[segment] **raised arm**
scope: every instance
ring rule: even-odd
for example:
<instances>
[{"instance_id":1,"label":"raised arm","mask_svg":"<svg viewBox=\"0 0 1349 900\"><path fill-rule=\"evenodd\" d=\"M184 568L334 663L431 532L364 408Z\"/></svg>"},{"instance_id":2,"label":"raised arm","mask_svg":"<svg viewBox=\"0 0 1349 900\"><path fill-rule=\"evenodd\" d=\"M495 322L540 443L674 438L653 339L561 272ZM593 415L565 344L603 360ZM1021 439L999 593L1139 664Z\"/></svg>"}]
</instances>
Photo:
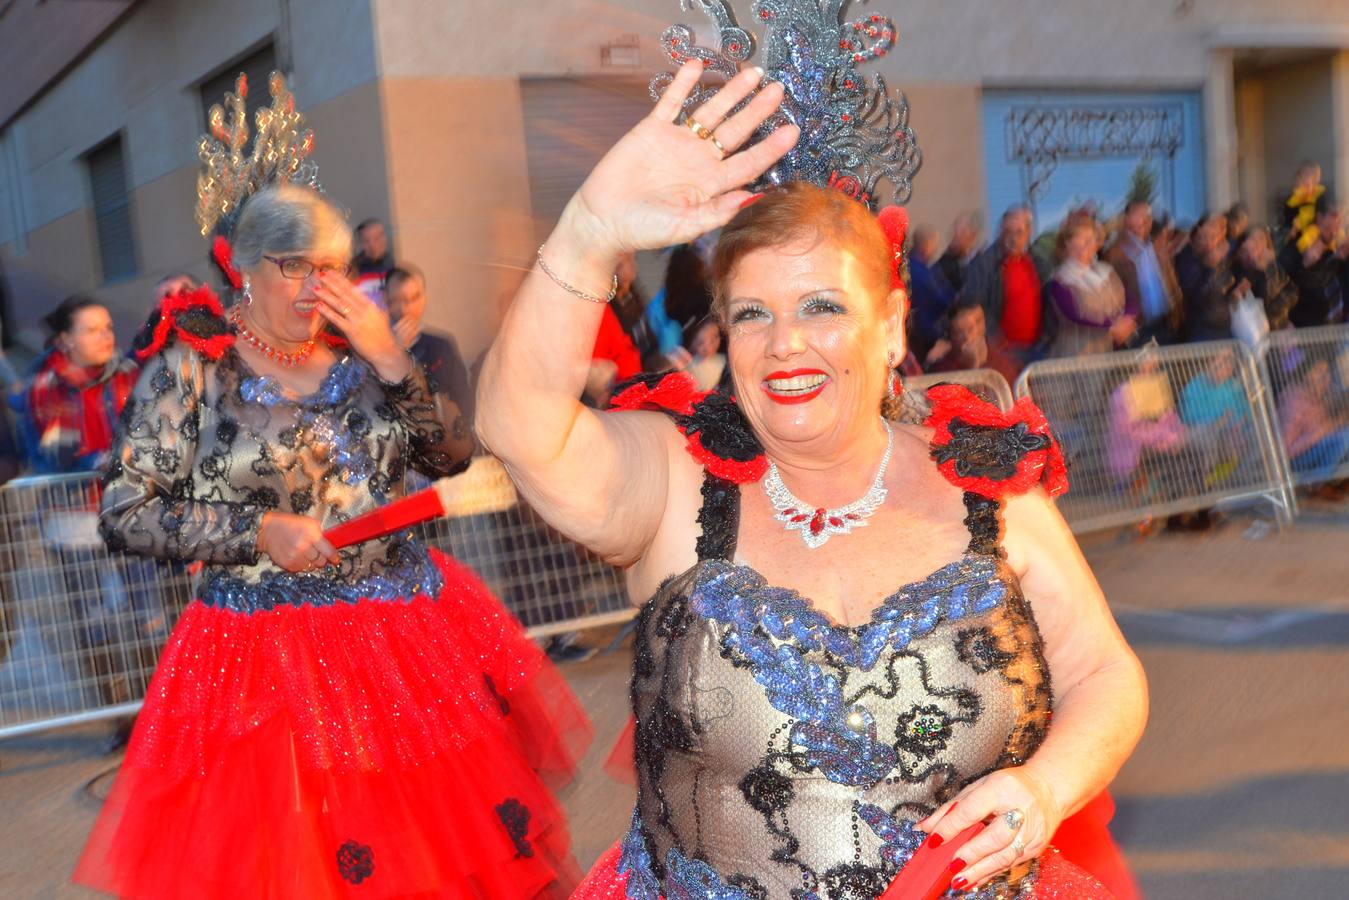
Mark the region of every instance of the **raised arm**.
<instances>
[{"instance_id":1,"label":"raised arm","mask_svg":"<svg viewBox=\"0 0 1349 900\"><path fill-rule=\"evenodd\" d=\"M751 195L741 188L766 170L794 144L799 132L786 125L750 148L738 149L782 102L781 85L765 86L738 114L727 114L759 85L763 73L754 68L741 73L691 115L715 134L728 156L680 122L680 109L701 76L701 63L685 64L651 113L609 151L568 204L511 306L480 376L475 425L484 445L502 459L530 504L553 526L612 560L625 564L639 558L653 539L664 511L671 452L678 452L672 426L659 414L639 412L598 414L579 403L610 284L622 253L682 243L725 224Z\"/></svg>"},{"instance_id":2,"label":"raised arm","mask_svg":"<svg viewBox=\"0 0 1349 900\"><path fill-rule=\"evenodd\" d=\"M1083 807L1109 785L1141 737L1147 716L1148 696L1143 668L1117 627L1100 588L1065 521L1042 490L1009 499L1005 513L1008 561L1022 573L1021 586L1042 636L1054 696L1053 719L1042 745L1024 765L999 770L972 784L918 827L934 829L946 840L988 815L997 815L990 826L963 848L960 857L969 867L962 873L972 887L1044 851L1062 820ZM1025 816L1020 835L1026 849L1019 855L1012 851L1013 832L1002 822L1001 813L1018 808Z\"/></svg>"}]
</instances>

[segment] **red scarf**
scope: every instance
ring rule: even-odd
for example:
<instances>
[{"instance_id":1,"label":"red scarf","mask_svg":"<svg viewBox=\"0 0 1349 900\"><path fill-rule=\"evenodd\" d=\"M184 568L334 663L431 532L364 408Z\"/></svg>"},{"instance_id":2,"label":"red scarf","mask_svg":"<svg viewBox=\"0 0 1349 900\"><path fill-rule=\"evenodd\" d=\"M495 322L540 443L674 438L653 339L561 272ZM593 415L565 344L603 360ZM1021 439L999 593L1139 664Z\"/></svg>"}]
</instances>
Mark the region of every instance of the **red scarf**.
<instances>
[{"instance_id":1,"label":"red scarf","mask_svg":"<svg viewBox=\"0 0 1349 900\"><path fill-rule=\"evenodd\" d=\"M60 350L53 350L32 384L29 407L36 429L40 453L55 464L61 447L74 448L75 457L80 458L108 451L111 447L117 419L135 383L138 369L131 360L115 359L102 366L85 367L76 365Z\"/></svg>"}]
</instances>

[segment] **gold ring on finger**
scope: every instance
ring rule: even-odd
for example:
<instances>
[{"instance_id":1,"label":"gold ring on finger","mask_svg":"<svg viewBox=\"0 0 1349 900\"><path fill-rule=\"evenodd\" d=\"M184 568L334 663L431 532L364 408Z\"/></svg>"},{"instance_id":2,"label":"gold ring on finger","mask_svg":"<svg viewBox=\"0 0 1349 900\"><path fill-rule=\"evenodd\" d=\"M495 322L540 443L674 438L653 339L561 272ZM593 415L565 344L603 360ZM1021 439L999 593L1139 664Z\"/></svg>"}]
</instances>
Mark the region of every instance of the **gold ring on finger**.
<instances>
[{"instance_id":1,"label":"gold ring on finger","mask_svg":"<svg viewBox=\"0 0 1349 900\"><path fill-rule=\"evenodd\" d=\"M344 316L349 315L350 311L349 306L345 306L340 310Z\"/></svg>"},{"instance_id":2,"label":"gold ring on finger","mask_svg":"<svg viewBox=\"0 0 1349 900\"><path fill-rule=\"evenodd\" d=\"M1024 822L1024 813L1019 809L1014 808L1004 813L1003 820L1008 829L1014 832L1018 832Z\"/></svg>"},{"instance_id":3,"label":"gold ring on finger","mask_svg":"<svg viewBox=\"0 0 1349 900\"><path fill-rule=\"evenodd\" d=\"M723 159L728 155L726 148L721 143L714 134L709 133L708 138L713 146L717 149Z\"/></svg>"},{"instance_id":4,"label":"gold ring on finger","mask_svg":"<svg viewBox=\"0 0 1349 900\"><path fill-rule=\"evenodd\" d=\"M1018 860L1025 852L1025 845L1019 835L1012 841L1011 848Z\"/></svg>"},{"instance_id":5,"label":"gold ring on finger","mask_svg":"<svg viewBox=\"0 0 1349 900\"><path fill-rule=\"evenodd\" d=\"M713 138L713 132L707 128L691 116L686 118L685 125L701 139L705 140Z\"/></svg>"}]
</instances>

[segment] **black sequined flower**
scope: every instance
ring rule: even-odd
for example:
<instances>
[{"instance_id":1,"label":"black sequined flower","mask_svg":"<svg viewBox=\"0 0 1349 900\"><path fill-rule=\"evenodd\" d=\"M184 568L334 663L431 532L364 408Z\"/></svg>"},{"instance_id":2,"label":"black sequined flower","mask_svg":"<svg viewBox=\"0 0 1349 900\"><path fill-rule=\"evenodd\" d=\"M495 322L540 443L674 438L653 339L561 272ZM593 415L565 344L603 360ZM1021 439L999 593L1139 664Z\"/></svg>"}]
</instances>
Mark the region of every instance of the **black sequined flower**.
<instances>
[{"instance_id":1,"label":"black sequined flower","mask_svg":"<svg viewBox=\"0 0 1349 900\"><path fill-rule=\"evenodd\" d=\"M152 377L150 381L150 385L156 396L160 396L174 388L176 384L176 380L173 374L169 369L167 365L161 365Z\"/></svg>"},{"instance_id":2,"label":"black sequined flower","mask_svg":"<svg viewBox=\"0 0 1349 900\"><path fill-rule=\"evenodd\" d=\"M374 870L373 851L369 846L361 844L353 840L348 840L339 847L336 857L339 873L344 880L352 884L359 884L372 875Z\"/></svg>"},{"instance_id":3,"label":"black sequined flower","mask_svg":"<svg viewBox=\"0 0 1349 900\"><path fill-rule=\"evenodd\" d=\"M794 790L791 780L765 763L757 767L745 775L739 783L740 790L751 807L762 814L767 815L785 810L790 804L794 796Z\"/></svg>"},{"instance_id":4,"label":"black sequined flower","mask_svg":"<svg viewBox=\"0 0 1349 900\"><path fill-rule=\"evenodd\" d=\"M306 487L291 492L290 497L291 510L297 514L304 514L313 506L314 500L312 488Z\"/></svg>"},{"instance_id":5,"label":"black sequined flower","mask_svg":"<svg viewBox=\"0 0 1349 900\"><path fill-rule=\"evenodd\" d=\"M371 425L370 421L366 415L359 410L352 410L347 415L345 424L348 431L355 437L363 437L370 431Z\"/></svg>"},{"instance_id":6,"label":"black sequined flower","mask_svg":"<svg viewBox=\"0 0 1349 900\"><path fill-rule=\"evenodd\" d=\"M300 446L301 430L299 427L293 426L280 430L277 435L277 439L282 446L293 451Z\"/></svg>"},{"instance_id":7,"label":"black sequined flower","mask_svg":"<svg viewBox=\"0 0 1349 900\"><path fill-rule=\"evenodd\" d=\"M987 626L978 628L964 629L958 632L955 647L959 659L968 665L977 673L982 674L995 669L1004 670L1016 660L1015 655L1000 648L996 637Z\"/></svg>"},{"instance_id":8,"label":"black sequined flower","mask_svg":"<svg viewBox=\"0 0 1349 900\"><path fill-rule=\"evenodd\" d=\"M835 866L827 870L822 877L822 885L827 896L833 900L874 900L886 890L890 880L883 869L858 863L850 863Z\"/></svg>"},{"instance_id":9,"label":"black sequined flower","mask_svg":"<svg viewBox=\"0 0 1349 900\"><path fill-rule=\"evenodd\" d=\"M280 498L278 493L274 488L267 486L262 486L248 492L248 504L268 509L276 509L280 504Z\"/></svg>"},{"instance_id":10,"label":"black sequined flower","mask_svg":"<svg viewBox=\"0 0 1349 900\"><path fill-rule=\"evenodd\" d=\"M898 747L920 756L930 758L945 748L952 732L950 718L941 708L934 705L923 705L912 709L898 718L896 729L896 742Z\"/></svg>"},{"instance_id":11,"label":"black sequined flower","mask_svg":"<svg viewBox=\"0 0 1349 900\"><path fill-rule=\"evenodd\" d=\"M1017 422L1009 427L972 425L958 418L949 423L950 442L935 449L934 458L940 463L954 460L956 474L964 478L985 478L997 481L1009 480L1018 474L1018 466L1027 454L1033 451L1048 449L1051 440L1047 435L1032 433L1025 422Z\"/></svg>"},{"instance_id":12,"label":"black sequined flower","mask_svg":"<svg viewBox=\"0 0 1349 900\"><path fill-rule=\"evenodd\" d=\"M763 454L763 450L738 405L730 398L722 394L712 393L694 405L694 413L681 423L687 436L698 435L702 447L718 457L739 462L750 462Z\"/></svg>"},{"instance_id":13,"label":"black sequined flower","mask_svg":"<svg viewBox=\"0 0 1349 900\"><path fill-rule=\"evenodd\" d=\"M518 857L532 858L534 851L527 837L531 811L516 798L508 798L503 803L496 806L495 811L515 847Z\"/></svg>"},{"instance_id":14,"label":"black sequined flower","mask_svg":"<svg viewBox=\"0 0 1349 900\"><path fill-rule=\"evenodd\" d=\"M180 460L180 454L174 449L162 447L156 447L154 451L154 465L157 471L164 474L171 474L177 470Z\"/></svg>"},{"instance_id":15,"label":"black sequined flower","mask_svg":"<svg viewBox=\"0 0 1349 900\"><path fill-rule=\"evenodd\" d=\"M769 896L767 889L756 879L750 876L741 874L735 874L726 879L729 885L743 893L747 900L768 900Z\"/></svg>"},{"instance_id":16,"label":"black sequined flower","mask_svg":"<svg viewBox=\"0 0 1349 900\"><path fill-rule=\"evenodd\" d=\"M237 421L229 417L222 417L217 424L216 429L216 436L218 441L223 445L228 446L232 445L238 434L239 427Z\"/></svg>"},{"instance_id":17,"label":"black sequined flower","mask_svg":"<svg viewBox=\"0 0 1349 900\"><path fill-rule=\"evenodd\" d=\"M202 457L198 465L199 470L204 477L211 480L218 480L225 477L226 471L226 459L223 454L212 453Z\"/></svg>"}]
</instances>

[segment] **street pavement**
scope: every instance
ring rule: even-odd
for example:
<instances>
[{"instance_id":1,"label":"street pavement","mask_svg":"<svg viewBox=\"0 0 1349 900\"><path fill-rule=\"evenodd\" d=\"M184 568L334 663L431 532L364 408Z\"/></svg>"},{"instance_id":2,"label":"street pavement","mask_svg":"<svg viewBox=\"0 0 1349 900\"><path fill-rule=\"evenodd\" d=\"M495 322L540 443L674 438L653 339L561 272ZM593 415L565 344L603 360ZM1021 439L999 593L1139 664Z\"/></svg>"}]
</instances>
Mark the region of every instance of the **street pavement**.
<instances>
[{"instance_id":1,"label":"street pavement","mask_svg":"<svg viewBox=\"0 0 1349 900\"><path fill-rule=\"evenodd\" d=\"M1123 629L1148 669L1152 706L1147 734L1111 789L1119 807L1112 827L1149 899L1349 897L1349 507L1310 509L1294 528L1261 536L1248 530L1252 519L1237 516L1204 533L1160 532L1144 538L1132 529L1087 537L1082 544ZM101 723L0 741L0 898L69 898L92 896L66 882L118 761L102 752L110 727ZM561 794L572 819L575 856L587 866L623 832L632 806L633 788L610 779L600 767L626 720L630 641L562 669L595 722L596 738L579 778ZM617 629L588 633L587 642L611 645Z\"/></svg>"}]
</instances>

